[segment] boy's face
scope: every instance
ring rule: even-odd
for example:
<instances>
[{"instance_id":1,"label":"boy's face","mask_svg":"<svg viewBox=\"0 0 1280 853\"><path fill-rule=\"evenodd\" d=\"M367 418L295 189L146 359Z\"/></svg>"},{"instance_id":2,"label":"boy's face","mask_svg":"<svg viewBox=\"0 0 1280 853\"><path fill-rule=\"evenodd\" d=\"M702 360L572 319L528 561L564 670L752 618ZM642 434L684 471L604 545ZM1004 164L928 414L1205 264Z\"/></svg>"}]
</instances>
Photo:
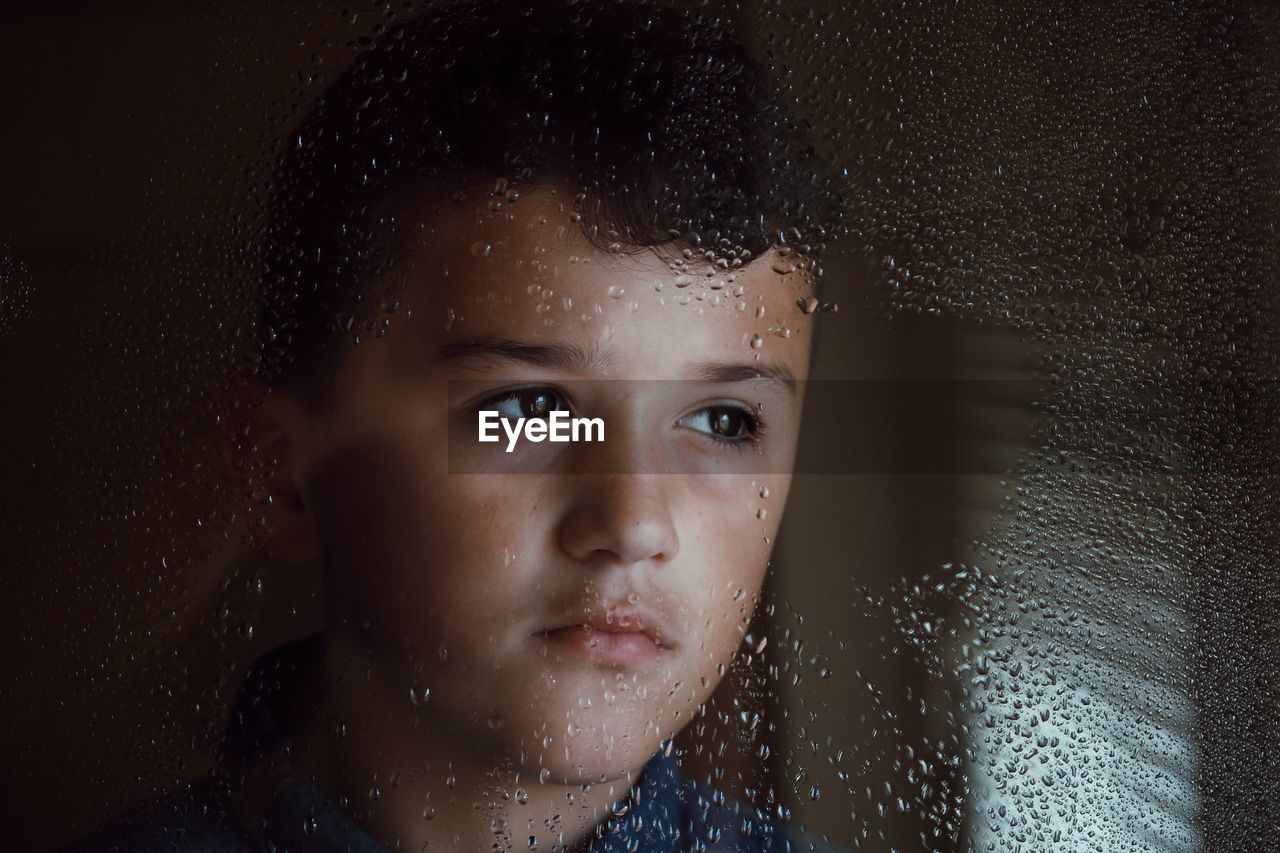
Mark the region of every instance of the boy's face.
<instances>
[{"instance_id":1,"label":"boy's face","mask_svg":"<svg viewBox=\"0 0 1280 853\"><path fill-rule=\"evenodd\" d=\"M389 334L367 339L344 355L330 404L316 418L296 420L290 462L306 535L324 559L327 630L338 647L358 651L375 676L357 675L355 700L410 707L411 690L431 692L417 712L470 751L564 782L595 782L637 770L708 698L740 645L759 593L788 489L802 390L778 379L806 379L812 321L795 305L811 288L803 272L788 273L773 253L736 270L714 271L698 258L678 272L654 252L623 256L592 249L572 220L571 192L544 186L495 212L484 192L419 215L427 228L392 273L403 276ZM605 442L568 444L477 442L477 409L527 417L566 406L575 415L604 418Z\"/></svg>"}]
</instances>

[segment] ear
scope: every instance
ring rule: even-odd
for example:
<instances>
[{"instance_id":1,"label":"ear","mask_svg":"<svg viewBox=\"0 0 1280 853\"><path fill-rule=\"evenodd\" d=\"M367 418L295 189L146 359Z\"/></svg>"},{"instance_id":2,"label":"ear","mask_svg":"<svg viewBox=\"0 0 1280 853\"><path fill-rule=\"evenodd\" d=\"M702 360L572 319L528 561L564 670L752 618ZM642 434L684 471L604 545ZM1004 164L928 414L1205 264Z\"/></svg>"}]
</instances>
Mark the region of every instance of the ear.
<instances>
[{"instance_id":1,"label":"ear","mask_svg":"<svg viewBox=\"0 0 1280 853\"><path fill-rule=\"evenodd\" d=\"M315 524L303 496L300 444L307 422L305 410L296 397L288 392L269 388L256 377L241 375L233 381L219 426L225 459L237 484L238 508L248 520L250 537L261 552L272 558L291 563L307 562L319 557L320 547Z\"/></svg>"}]
</instances>

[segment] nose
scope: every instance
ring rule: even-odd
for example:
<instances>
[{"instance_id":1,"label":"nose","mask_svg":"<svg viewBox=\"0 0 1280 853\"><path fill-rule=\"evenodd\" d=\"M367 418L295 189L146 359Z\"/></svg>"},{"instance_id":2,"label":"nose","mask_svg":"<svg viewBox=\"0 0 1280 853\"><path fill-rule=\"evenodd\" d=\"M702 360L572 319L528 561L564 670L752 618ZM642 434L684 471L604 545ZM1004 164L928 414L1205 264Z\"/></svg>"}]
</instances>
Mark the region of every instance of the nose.
<instances>
[{"instance_id":1,"label":"nose","mask_svg":"<svg viewBox=\"0 0 1280 853\"><path fill-rule=\"evenodd\" d=\"M560 532L561 546L567 555L579 561L599 560L608 563L632 564L644 562L665 563L674 559L679 549L679 539L668 499L669 477L661 475L630 474L580 475L577 484L580 488L562 523Z\"/></svg>"}]
</instances>

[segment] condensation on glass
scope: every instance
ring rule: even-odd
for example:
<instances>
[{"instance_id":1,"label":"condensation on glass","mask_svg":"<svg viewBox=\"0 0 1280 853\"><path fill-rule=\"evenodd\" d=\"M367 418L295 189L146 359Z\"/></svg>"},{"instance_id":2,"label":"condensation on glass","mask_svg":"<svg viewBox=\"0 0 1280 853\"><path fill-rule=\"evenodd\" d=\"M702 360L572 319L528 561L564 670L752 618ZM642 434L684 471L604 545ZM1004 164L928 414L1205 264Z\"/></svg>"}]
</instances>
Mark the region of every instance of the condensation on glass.
<instances>
[{"instance_id":1,"label":"condensation on glass","mask_svg":"<svg viewBox=\"0 0 1280 853\"><path fill-rule=\"evenodd\" d=\"M250 778L288 762L329 801L288 815L298 844L320 844L348 823L377 839L515 848L554 849L558 840L746 850L787 836L821 850L1262 850L1276 845L1276 432L1275 243L1278 11L1261 2L1070 7L972 3L590 3L290 5L181 12L149 6L21 12L9 92L20 133L5 141L13 175L0 233L0 342L6 358L6 708L16 836L32 849L57 849L198 779ZM601 415L618 444L452 448L477 405L525 417L563 407ZM272 701L289 750L261 763L262 734L243 712L254 689Z\"/></svg>"}]
</instances>

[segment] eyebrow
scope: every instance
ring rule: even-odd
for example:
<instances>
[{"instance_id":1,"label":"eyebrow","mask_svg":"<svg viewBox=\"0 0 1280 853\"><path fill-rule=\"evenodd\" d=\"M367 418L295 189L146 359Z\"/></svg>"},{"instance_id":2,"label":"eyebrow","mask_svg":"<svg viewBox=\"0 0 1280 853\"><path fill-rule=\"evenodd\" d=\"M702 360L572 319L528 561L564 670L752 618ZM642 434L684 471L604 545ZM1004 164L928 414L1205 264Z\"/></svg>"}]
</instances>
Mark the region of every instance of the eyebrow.
<instances>
[{"instance_id":1,"label":"eyebrow","mask_svg":"<svg viewBox=\"0 0 1280 853\"><path fill-rule=\"evenodd\" d=\"M589 373L604 370L615 362L617 353L613 349L585 348L576 344L542 344L501 337L482 337L441 345L435 356L436 362L481 368L496 362L513 362L577 373ZM760 379L781 384L794 396L796 380L791 370L782 363L774 361L755 362L707 362L694 365L689 373L695 380L716 383L733 383Z\"/></svg>"},{"instance_id":2,"label":"eyebrow","mask_svg":"<svg viewBox=\"0 0 1280 853\"><path fill-rule=\"evenodd\" d=\"M783 385L793 396L796 392L796 380L792 371L784 364L774 361L743 363L706 363L695 365L692 373L699 380L717 383L729 383L761 379Z\"/></svg>"},{"instance_id":3,"label":"eyebrow","mask_svg":"<svg viewBox=\"0 0 1280 853\"><path fill-rule=\"evenodd\" d=\"M580 373L589 373L607 368L617 357L613 350L601 350L595 347L585 348L575 344L540 344L499 337L484 337L445 344L437 351L435 361L466 366L482 367L497 361L514 362Z\"/></svg>"}]
</instances>

